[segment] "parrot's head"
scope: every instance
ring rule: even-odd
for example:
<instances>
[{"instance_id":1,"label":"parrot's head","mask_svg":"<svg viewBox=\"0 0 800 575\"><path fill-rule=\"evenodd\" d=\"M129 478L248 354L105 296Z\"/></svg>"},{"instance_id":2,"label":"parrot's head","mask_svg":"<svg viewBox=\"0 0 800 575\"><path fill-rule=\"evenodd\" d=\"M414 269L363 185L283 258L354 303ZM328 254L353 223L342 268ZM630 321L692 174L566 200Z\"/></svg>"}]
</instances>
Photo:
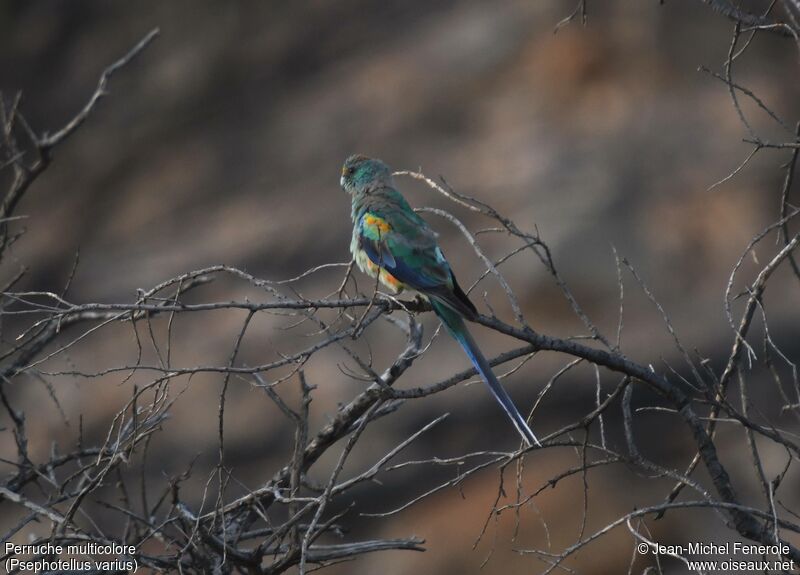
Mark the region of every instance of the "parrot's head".
<instances>
[{"instance_id":1,"label":"parrot's head","mask_svg":"<svg viewBox=\"0 0 800 575\"><path fill-rule=\"evenodd\" d=\"M389 167L380 160L371 158L361 155L351 155L345 162L342 168L340 183L343 189L350 194L365 193L379 184L383 183L391 185L391 171Z\"/></svg>"}]
</instances>

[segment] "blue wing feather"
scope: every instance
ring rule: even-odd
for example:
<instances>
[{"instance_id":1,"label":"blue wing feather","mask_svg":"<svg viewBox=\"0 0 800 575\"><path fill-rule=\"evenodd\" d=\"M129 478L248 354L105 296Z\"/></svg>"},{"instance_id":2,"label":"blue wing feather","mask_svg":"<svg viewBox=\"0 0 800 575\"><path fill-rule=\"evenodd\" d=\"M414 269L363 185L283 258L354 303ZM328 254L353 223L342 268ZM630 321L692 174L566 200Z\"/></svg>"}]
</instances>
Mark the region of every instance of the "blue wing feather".
<instances>
[{"instance_id":1,"label":"blue wing feather","mask_svg":"<svg viewBox=\"0 0 800 575\"><path fill-rule=\"evenodd\" d=\"M361 234L361 246L371 261L387 270L390 274L403 283L408 285L415 289L420 290L431 289L441 285L441 280L437 278L432 278L425 275L417 269L410 266L402 258L398 258L391 254L389 250Z\"/></svg>"},{"instance_id":2,"label":"blue wing feather","mask_svg":"<svg viewBox=\"0 0 800 575\"><path fill-rule=\"evenodd\" d=\"M460 287L440 249L436 247L435 254L437 262L441 270L445 272L450 281L445 283L440 275L433 276L425 272L426 268L411 265L401 257L394 256L383 242L376 241L360 233L359 238L359 245L373 263L383 268L399 281L407 286L443 303L467 319L475 319L477 311L474 305Z\"/></svg>"},{"instance_id":3,"label":"blue wing feather","mask_svg":"<svg viewBox=\"0 0 800 575\"><path fill-rule=\"evenodd\" d=\"M387 268L395 265L395 258L383 241L379 242L369 238L364 234L364 216L359 221L359 243L368 255L371 261L377 265Z\"/></svg>"}]
</instances>

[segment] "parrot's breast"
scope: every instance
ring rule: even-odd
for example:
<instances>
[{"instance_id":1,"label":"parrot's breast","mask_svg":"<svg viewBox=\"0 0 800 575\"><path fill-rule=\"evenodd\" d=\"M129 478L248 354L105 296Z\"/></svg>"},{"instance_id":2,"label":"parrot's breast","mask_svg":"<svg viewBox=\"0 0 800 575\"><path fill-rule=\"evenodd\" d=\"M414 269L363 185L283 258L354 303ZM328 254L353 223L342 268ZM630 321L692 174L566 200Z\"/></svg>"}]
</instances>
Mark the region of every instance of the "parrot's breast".
<instances>
[{"instance_id":1,"label":"parrot's breast","mask_svg":"<svg viewBox=\"0 0 800 575\"><path fill-rule=\"evenodd\" d=\"M378 277L380 282L394 293L398 293L409 287L401 282L385 269L380 267L371 260L365 250L357 248L353 252L354 258L357 265L361 271L373 278Z\"/></svg>"}]
</instances>

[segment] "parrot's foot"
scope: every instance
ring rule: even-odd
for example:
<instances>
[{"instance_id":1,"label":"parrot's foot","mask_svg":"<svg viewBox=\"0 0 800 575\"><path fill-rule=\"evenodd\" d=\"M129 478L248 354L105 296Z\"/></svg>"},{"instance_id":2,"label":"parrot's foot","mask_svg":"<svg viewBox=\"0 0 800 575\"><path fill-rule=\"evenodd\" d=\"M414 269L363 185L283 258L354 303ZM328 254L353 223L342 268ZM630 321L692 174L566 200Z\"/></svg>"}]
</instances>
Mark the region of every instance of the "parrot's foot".
<instances>
[{"instance_id":1,"label":"parrot's foot","mask_svg":"<svg viewBox=\"0 0 800 575\"><path fill-rule=\"evenodd\" d=\"M414 302L415 310L418 312L430 309L430 302L427 298L422 295L418 293L414 298Z\"/></svg>"}]
</instances>

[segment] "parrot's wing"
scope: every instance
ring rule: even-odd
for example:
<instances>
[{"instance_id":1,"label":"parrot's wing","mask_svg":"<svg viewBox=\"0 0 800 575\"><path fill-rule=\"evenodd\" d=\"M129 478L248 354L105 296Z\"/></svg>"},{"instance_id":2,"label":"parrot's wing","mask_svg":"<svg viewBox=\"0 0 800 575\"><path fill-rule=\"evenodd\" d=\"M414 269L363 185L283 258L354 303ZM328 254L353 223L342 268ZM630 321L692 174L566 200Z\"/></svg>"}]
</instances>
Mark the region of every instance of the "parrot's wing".
<instances>
[{"instance_id":1,"label":"parrot's wing","mask_svg":"<svg viewBox=\"0 0 800 575\"><path fill-rule=\"evenodd\" d=\"M466 318L473 319L478 312L458 284L445 257L438 246L436 233L420 218L413 211L409 217L403 210L389 211L379 211L366 211L358 221L359 237L359 244L372 262L385 269L399 281L422 293L443 303Z\"/></svg>"}]
</instances>

